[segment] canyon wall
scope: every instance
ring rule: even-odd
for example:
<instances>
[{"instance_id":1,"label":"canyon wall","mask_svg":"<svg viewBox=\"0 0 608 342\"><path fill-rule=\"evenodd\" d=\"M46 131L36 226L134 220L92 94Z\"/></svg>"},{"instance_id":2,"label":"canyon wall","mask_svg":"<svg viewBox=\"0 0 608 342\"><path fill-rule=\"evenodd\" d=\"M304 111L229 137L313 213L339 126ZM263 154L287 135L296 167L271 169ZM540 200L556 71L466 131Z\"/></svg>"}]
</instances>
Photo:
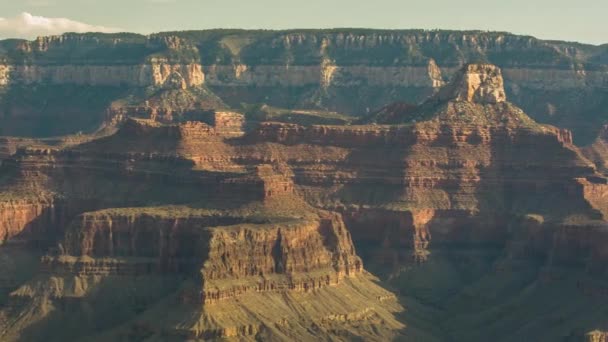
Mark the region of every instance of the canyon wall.
<instances>
[{"instance_id":1,"label":"canyon wall","mask_svg":"<svg viewBox=\"0 0 608 342\"><path fill-rule=\"evenodd\" d=\"M8 65L0 66L0 85L19 84L29 85L45 83L61 85L65 84L95 86L125 86L138 87L157 86L161 87L177 78L187 87L199 86L203 84L205 76L202 71L202 67L198 64L170 64L166 62L153 60L149 64L135 65L60 65L56 66L34 65Z\"/></svg>"},{"instance_id":2,"label":"canyon wall","mask_svg":"<svg viewBox=\"0 0 608 342\"><path fill-rule=\"evenodd\" d=\"M149 36L130 34L67 34L62 36L42 37L34 41L0 41L0 87L16 92L25 103L13 103L0 116L16 118L24 115L23 111L56 118L60 113L47 113L49 108L36 108L28 97L40 97L33 90L23 89L18 85L75 85L93 87L98 94L108 94L108 100L100 111L81 108L82 115L94 117L84 124L81 118L77 126L90 131L104 120L104 109L124 107L134 93L145 93L139 88L195 89L205 85L222 100L206 103L207 109L217 109L221 101L237 109L244 103L267 103L274 106L292 108L321 108L362 116L394 101L419 103L448 81L459 67L468 61L487 61L502 67L507 92L513 102L521 106L535 119L574 130L577 142L583 144L592 141L597 132L597 125L603 124L608 114L605 110L608 71L601 47L536 39L531 37L498 32L463 31L396 31L339 29L335 30L269 31L219 30L163 33ZM180 108L177 101L152 106L178 112L192 108ZM26 129L7 127L3 134L25 134ZM67 106L77 95L69 93L63 101ZM45 135L63 134L49 126ZM140 96L138 105L145 104L150 94ZM112 93L104 87L121 88L120 92Z\"/></svg>"}]
</instances>

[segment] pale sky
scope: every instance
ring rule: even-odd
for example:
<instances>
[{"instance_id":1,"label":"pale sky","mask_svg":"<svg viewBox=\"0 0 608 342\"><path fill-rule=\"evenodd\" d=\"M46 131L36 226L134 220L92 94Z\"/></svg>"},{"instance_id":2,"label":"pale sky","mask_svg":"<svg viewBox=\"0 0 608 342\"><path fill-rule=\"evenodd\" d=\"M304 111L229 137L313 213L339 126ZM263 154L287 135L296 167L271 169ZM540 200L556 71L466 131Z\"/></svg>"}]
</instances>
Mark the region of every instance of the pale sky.
<instances>
[{"instance_id":1,"label":"pale sky","mask_svg":"<svg viewBox=\"0 0 608 342\"><path fill-rule=\"evenodd\" d=\"M608 0L426 0L370 0L364 1L328 0L96 0L0 0L0 38L30 38L45 34L57 34L67 31L124 31L146 33L162 31L219 28L261 28L266 29L355 27L397 29L421 28L426 29L475 29L508 32L531 35L541 38L574 41L596 44L608 43Z\"/></svg>"}]
</instances>

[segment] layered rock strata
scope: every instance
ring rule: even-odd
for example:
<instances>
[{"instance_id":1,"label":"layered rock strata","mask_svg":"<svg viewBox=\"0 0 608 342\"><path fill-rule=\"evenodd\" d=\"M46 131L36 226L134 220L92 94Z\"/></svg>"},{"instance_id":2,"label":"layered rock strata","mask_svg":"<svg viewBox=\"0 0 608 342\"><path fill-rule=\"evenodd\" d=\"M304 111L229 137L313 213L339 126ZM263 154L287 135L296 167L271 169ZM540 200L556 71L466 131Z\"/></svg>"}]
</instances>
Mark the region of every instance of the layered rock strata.
<instances>
[{"instance_id":1,"label":"layered rock strata","mask_svg":"<svg viewBox=\"0 0 608 342\"><path fill-rule=\"evenodd\" d=\"M0 86L26 100L0 112L5 117L43 117L51 122L65 116L78 124L68 130L50 125L43 127L24 122L24 127L11 127L3 120L5 134L49 136L93 129L101 123L106 109L131 111L133 104L124 105L137 93L146 93L135 106L143 106L150 92L144 88L187 91L207 85L223 101L204 101L215 110L226 103L236 108L243 103L266 103L279 107L322 108L359 115L364 115L392 101L401 100L417 103L443 85L463 64L472 61L486 60L502 68L510 98L538 120L575 130L579 145L590 142L605 119L606 89L608 79L603 47L542 40L498 32L462 31L431 31L323 30L318 31L278 31L274 32L226 31L175 32L146 36L131 34L96 35L76 34L40 38L34 41L0 41ZM69 94L61 101L78 109L71 113L50 111L47 107L38 108L36 99L50 91L50 98L60 98L64 88L86 86L97 94L108 94L109 99L100 111L78 106L78 99L84 95ZM151 110L176 116L184 111L177 102L164 107L151 106ZM93 119L86 121L78 117L84 112ZM43 92L35 88L53 85Z\"/></svg>"},{"instance_id":2,"label":"layered rock strata","mask_svg":"<svg viewBox=\"0 0 608 342\"><path fill-rule=\"evenodd\" d=\"M274 223L260 223L246 217L222 216L218 213L208 216L166 218L144 215L125 216L118 214L100 212L85 215L74 221L66 233L65 242L60 252L78 258L62 256L47 259L51 271L74 273L80 276L101 275L128 275L132 267L136 274L163 272L193 272L200 269L202 280L201 289L197 296L200 303L209 303L232 298L248 291L310 291L325 286L338 285L344 277L355 277L363 271L361 261L356 255L347 231L339 215L332 214L306 220L285 219Z\"/></svg>"},{"instance_id":3,"label":"layered rock strata","mask_svg":"<svg viewBox=\"0 0 608 342\"><path fill-rule=\"evenodd\" d=\"M136 87L157 86L161 87L180 88L199 86L204 83L205 77L201 64L180 64L174 65L161 61L152 60L149 64L128 66L98 65L63 65L55 66L33 65L6 65L0 68L0 81L4 86L13 83L29 85L43 83L57 84L59 85L68 84L92 86L117 86L126 85Z\"/></svg>"},{"instance_id":4,"label":"layered rock strata","mask_svg":"<svg viewBox=\"0 0 608 342\"><path fill-rule=\"evenodd\" d=\"M397 288L407 305L410 294L417 297L412 307L420 309L420 303L446 310L429 314L443 321L439 340L475 340L506 329L499 325L473 329L471 325L504 314L494 295L522 288L500 277L503 270L522 270L511 281L534 282L513 301L535 299L526 295L577 291L577 280L582 293L602 293L601 285L588 286L588 280L604 280L608 181L574 144L570 131L537 123L506 99L501 70L489 64L472 64L459 69L452 82L419 106L390 106L366 119L367 124L346 126L304 125L265 122L243 135L243 116L217 111L212 121L165 124L153 120L125 119L115 134L65 148L43 146L22 148L3 163L3 194L43 194L68 206L70 224L61 225L47 243L55 246L42 261L43 277L24 283L9 296L10 308L0 311L12 320L3 336L10 340L32 325L22 316L38 322L51 313L60 321L71 317L69 307L80 312L114 284L131 283L140 288L139 278L171 283L137 304L138 312L125 313L123 321L95 333L132 338L167 336L184 339L242 338L290 340L302 335L312 339L385 339L410 336L415 340L433 339L397 322L395 313L401 310L393 294L376 285L363 268L363 263ZM25 232L28 221L52 222L33 207L20 213L5 200L1 207L9 241ZM601 321L601 312L589 309L585 321L563 321L559 329L578 334ZM468 299L486 315L465 320L450 310ZM545 337L553 335L519 323L513 334ZM478 294L463 281L468 278L481 280L473 285L485 289L505 285L494 292ZM439 270L453 276L437 282L437 268L446 262L457 268ZM42 337L53 329L42 325L32 331ZM92 335L76 328L67 339ZM578 299L567 306L577 313L582 302ZM531 302L532 313L545 307ZM422 270L432 271L426 279Z\"/></svg>"},{"instance_id":5,"label":"layered rock strata","mask_svg":"<svg viewBox=\"0 0 608 342\"><path fill-rule=\"evenodd\" d=\"M87 213L75 220L67 230L64 240L55 251L56 255L42 258L41 274L47 275L14 291L9 298L11 310L40 310L36 297L56 303L55 315L70 315L61 310L72 302L87 303L100 278L112 283L139 277L192 277L192 284L175 290L170 299L177 311L164 324L158 324L153 317L157 315L154 308L136 318L130 330L119 330L112 336L171 336L175 338L253 338L262 334L268 338L285 340L290 337L328 338L339 328L352 334L377 339L392 336L403 326L394 319L393 312L401 310L393 295L375 284L363 270L361 260L355 253L349 234L339 214L290 211L303 215L307 218L261 218L254 216L231 216L229 211L210 211L181 208L138 209L130 208ZM322 305L316 308L293 309L311 300ZM13 327L29 323L15 317L8 319ZM12 339L18 331L9 328L3 332L4 338ZM77 279L76 293L67 286L70 279ZM373 326L380 330L370 335L365 331ZM243 310L252 310L252 315L242 316ZM132 330L143 326L148 327L143 331ZM192 307L199 308L193 318ZM316 331L305 331L312 326ZM51 285L59 279L61 284ZM187 216L179 215L181 209Z\"/></svg>"}]
</instances>

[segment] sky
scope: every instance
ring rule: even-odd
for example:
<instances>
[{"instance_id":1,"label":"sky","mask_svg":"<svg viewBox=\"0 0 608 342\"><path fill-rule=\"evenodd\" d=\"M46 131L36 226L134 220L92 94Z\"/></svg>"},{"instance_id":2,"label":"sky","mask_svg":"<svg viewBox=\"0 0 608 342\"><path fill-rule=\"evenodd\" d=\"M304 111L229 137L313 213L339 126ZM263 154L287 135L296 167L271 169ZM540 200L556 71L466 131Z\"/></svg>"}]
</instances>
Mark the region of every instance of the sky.
<instances>
[{"instance_id":1,"label":"sky","mask_svg":"<svg viewBox=\"0 0 608 342\"><path fill-rule=\"evenodd\" d=\"M123 31L145 33L164 31L221 28L244 28L267 29L356 27L394 29L473 29L510 32L529 35L544 39L553 39L598 44L608 43L608 23L605 18L608 13L608 0L425 0L300 0L296 1L290 0L0 0L0 38L34 38L41 35L58 34L65 32L110 32Z\"/></svg>"}]
</instances>

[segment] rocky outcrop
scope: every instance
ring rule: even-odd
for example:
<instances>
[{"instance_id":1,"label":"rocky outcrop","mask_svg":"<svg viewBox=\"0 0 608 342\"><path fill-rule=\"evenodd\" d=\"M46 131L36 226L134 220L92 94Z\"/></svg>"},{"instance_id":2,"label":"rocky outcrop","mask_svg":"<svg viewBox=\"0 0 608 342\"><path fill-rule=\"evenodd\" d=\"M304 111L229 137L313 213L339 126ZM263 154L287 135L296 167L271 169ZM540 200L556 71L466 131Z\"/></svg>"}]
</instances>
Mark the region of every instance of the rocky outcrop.
<instances>
[{"instance_id":1,"label":"rocky outcrop","mask_svg":"<svg viewBox=\"0 0 608 342\"><path fill-rule=\"evenodd\" d=\"M206 304L240 295L249 291L261 292L268 291L313 291L322 287L338 285L346 277L355 277L363 271L361 260L355 255L350 236L339 216L330 216L319 221L291 224L287 227L268 228L262 235L246 229L219 231L211 237L209 259L202 270L204 285L202 299ZM241 256L242 250L248 250L249 256ZM239 285L232 287L227 284L231 281Z\"/></svg>"},{"instance_id":2,"label":"rocky outcrop","mask_svg":"<svg viewBox=\"0 0 608 342\"><path fill-rule=\"evenodd\" d=\"M603 219L606 219L608 216L608 203L607 205L608 193L607 180L603 177L587 177L589 178L577 180L582 187L584 197L588 203L601 213Z\"/></svg>"},{"instance_id":3,"label":"rocky outcrop","mask_svg":"<svg viewBox=\"0 0 608 342\"><path fill-rule=\"evenodd\" d=\"M33 200L18 200L16 201L6 201L0 202L0 241L5 242L27 234L33 235L40 234L45 234L42 230L46 228L45 226L52 224L53 208L51 204L40 202Z\"/></svg>"},{"instance_id":4,"label":"rocky outcrop","mask_svg":"<svg viewBox=\"0 0 608 342\"><path fill-rule=\"evenodd\" d=\"M35 196L27 194L32 190L26 188L30 186L38 187L41 185L33 182L27 185L18 192L11 193L12 198L3 198L0 202L0 244L6 243L10 244L15 243L44 250L55 245L70 221L80 213L99 204L98 202L85 199L80 201L64 201L41 191Z\"/></svg>"},{"instance_id":5,"label":"rocky outcrop","mask_svg":"<svg viewBox=\"0 0 608 342\"><path fill-rule=\"evenodd\" d=\"M244 135L244 130L245 120L244 115L235 112L221 111L214 111L211 118L212 124L218 134L225 136L236 137Z\"/></svg>"},{"instance_id":6,"label":"rocky outcrop","mask_svg":"<svg viewBox=\"0 0 608 342\"><path fill-rule=\"evenodd\" d=\"M608 341L608 333L603 331L597 330L592 331L586 334L585 342L604 342Z\"/></svg>"},{"instance_id":7,"label":"rocky outcrop","mask_svg":"<svg viewBox=\"0 0 608 342\"><path fill-rule=\"evenodd\" d=\"M9 84L9 76L11 67L8 65L4 65L0 64L0 86L5 86Z\"/></svg>"},{"instance_id":8,"label":"rocky outcrop","mask_svg":"<svg viewBox=\"0 0 608 342\"><path fill-rule=\"evenodd\" d=\"M454 100L457 101L466 101L484 104L494 104L506 101L503 79L499 68L493 65L481 64L470 64L465 67L465 69L455 75L449 86L443 87L437 96L440 101Z\"/></svg>"}]
</instances>

